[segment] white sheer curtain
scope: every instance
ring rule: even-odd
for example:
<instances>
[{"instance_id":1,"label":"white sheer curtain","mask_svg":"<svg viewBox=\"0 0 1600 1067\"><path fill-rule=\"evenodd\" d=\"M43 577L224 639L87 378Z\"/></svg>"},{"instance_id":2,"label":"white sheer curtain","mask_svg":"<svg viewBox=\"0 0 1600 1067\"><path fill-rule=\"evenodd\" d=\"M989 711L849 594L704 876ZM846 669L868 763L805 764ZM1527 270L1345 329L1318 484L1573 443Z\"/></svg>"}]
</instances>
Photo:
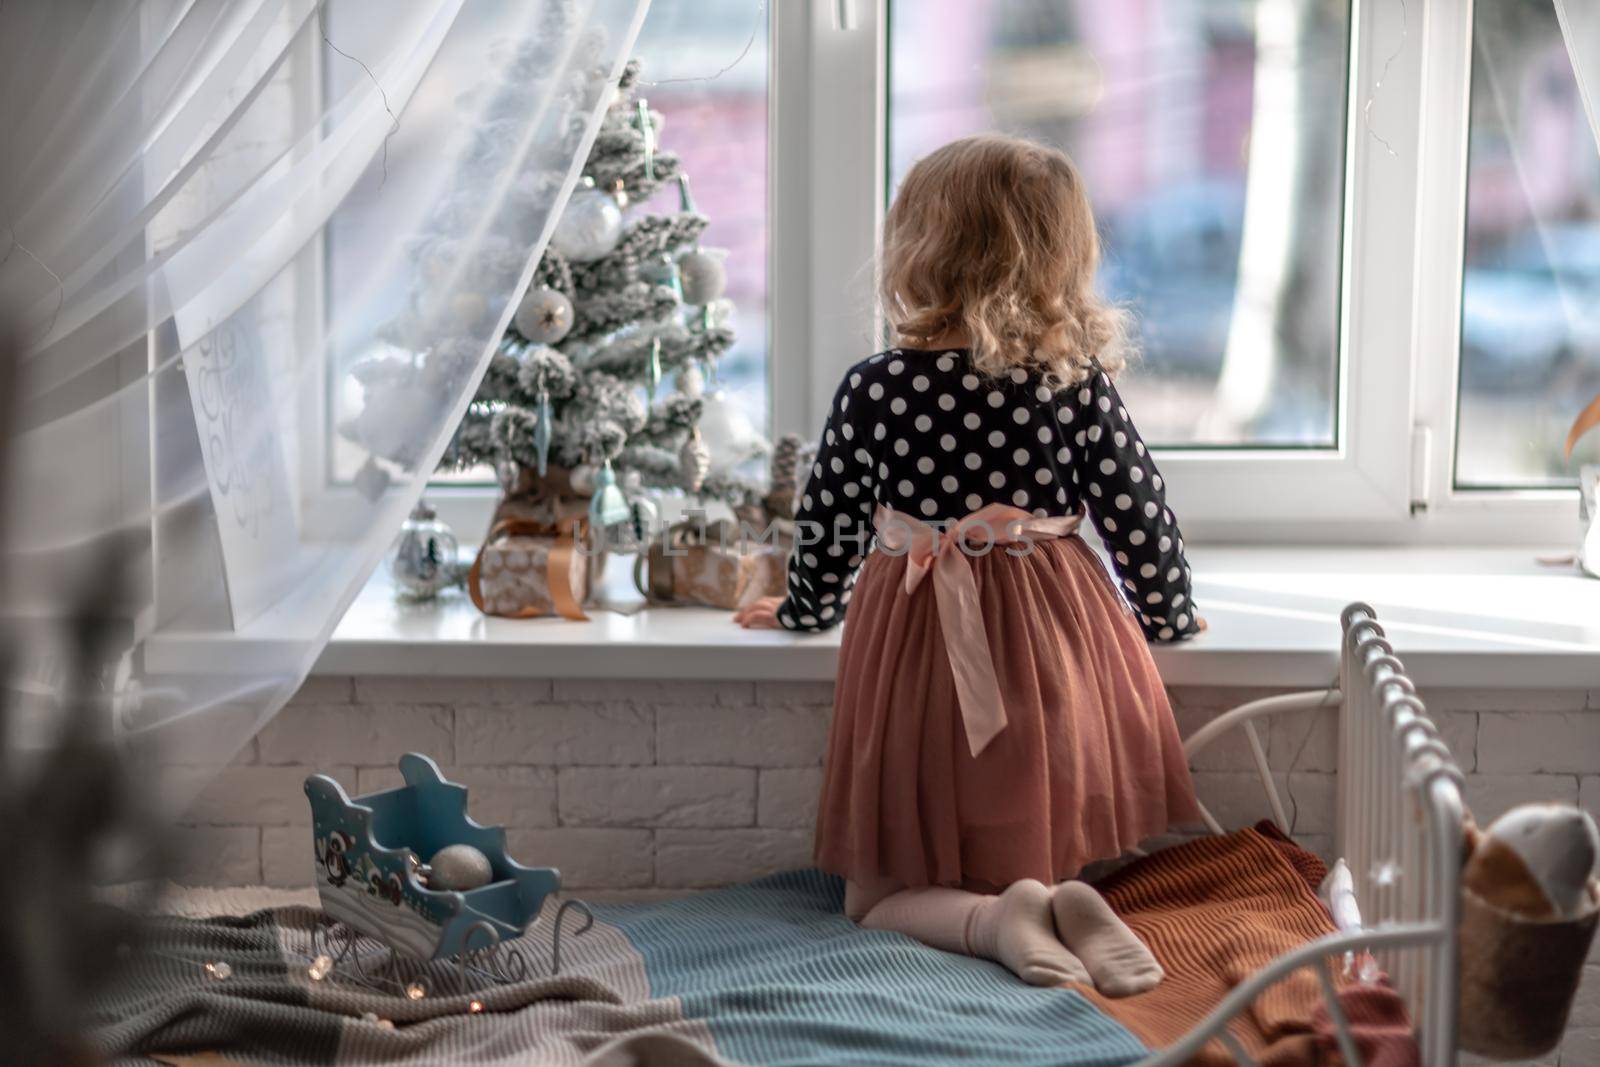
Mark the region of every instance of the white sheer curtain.
<instances>
[{"instance_id":1,"label":"white sheer curtain","mask_svg":"<svg viewBox=\"0 0 1600 1067\"><path fill-rule=\"evenodd\" d=\"M1600 7L1591 0L1554 0L1556 12L1590 126L1600 151Z\"/></svg>"},{"instance_id":2,"label":"white sheer curtain","mask_svg":"<svg viewBox=\"0 0 1600 1067\"><path fill-rule=\"evenodd\" d=\"M134 578L115 610L127 634L108 723L135 748L159 748L163 763L211 767L231 757L298 687L343 611L385 552L464 410L579 171L649 0L111 0L0 7L0 304L22 333L12 494L5 509L7 614L32 640L16 687L35 696L45 726L57 668L48 625L69 586L109 550ZM365 358L396 353L427 361L430 389L400 393L353 372ZM353 413L382 423L415 459L409 467L369 459L338 430ZM171 775L174 801L203 774Z\"/></svg>"}]
</instances>

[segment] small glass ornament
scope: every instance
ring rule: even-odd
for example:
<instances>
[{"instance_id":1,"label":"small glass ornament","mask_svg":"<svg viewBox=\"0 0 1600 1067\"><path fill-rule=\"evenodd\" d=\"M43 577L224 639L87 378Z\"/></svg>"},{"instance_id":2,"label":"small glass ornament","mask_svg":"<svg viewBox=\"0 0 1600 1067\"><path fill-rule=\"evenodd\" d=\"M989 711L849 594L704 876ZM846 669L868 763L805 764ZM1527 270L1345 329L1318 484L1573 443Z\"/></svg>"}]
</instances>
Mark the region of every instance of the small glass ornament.
<instances>
[{"instance_id":1,"label":"small glass ornament","mask_svg":"<svg viewBox=\"0 0 1600 1067\"><path fill-rule=\"evenodd\" d=\"M456 843L441 848L428 863L428 888L440 891L469 891L487 884L493 879L493 871L490 859L479 849L463 843Z\"/></svg>"},{"instance_id":2,"label":"small glass ornament","mask_svg":"<svg viewBox=\"0 0 1600 1067\"><path fill-rule=\"evenodd\" d=\"M548 391L541 383L538 395L536 415L537 419L533 432L536 455L537 474L542 478L546 476L548 468L548 460L553 434L553 410Z\"/></svg>"},{"instance_id":3,"label":"small glass ornament","mask_svg":"<svg viewBox=\"0 0 1600 1067\"><path fill-rule=\"evenodd\" d=\"M209 961L204 964L204 970L208 976L214 980L221 981L226 980L232 976L232 967L225 961Z\"/></svg>"},{"instance_id":4,"label":"small glass ornament","mask_svg":"<svg viewBox=\"0 0 1600 1067\"><path fill-rule=\"evenodd\" d=\"M608 457L599 470L595 479L595 491L591 497L589 511L591 526L598 531L617 524L629 522L633 514L619 485Z\"/></svg>"},{"instance_id":5,"label":"small glass ornament","mask_svg":"<svg viewBox=\"0 0 1600 1067\"><path fill-rule=\"evenodd\" d=\"M375 502L387 491L391 480L389 474L379 466L373 457L369 456L353 477L353 484L357 491L368 501Z\"/></svg>"},{"instance_id":6,"label":"small glass ornament","mask_svg":"<svg viewBox=\"0 0 1600 1067\"><path fill-rule=\"evenodd\" d=\"M458 540L450 527L439 519L434 509L424 501L420 501L402 525L391 563L391 573L399 598L421 601L431 599L457 579Z\"/></svg>"},{"instance_id":7,"label":"small glass ornament","mask_svg":"<svg viewBox=\"0 0 1600 1067\"><path fill-rule=\"evenodd\" d=\"M623 224L622 210L609 192L596 189L592 178L585 177L581 186L573 192L551 236L550 246L573 262L589 262L600 259L615 248L622 232Z\"/></svg>"},{"instance_id":8,"label":"small glass ornament","mask_svg":"<svg viewBox=\"0 0 1600 1067\"><path fill-rule=\"evenodd\" d=\"M685 254L677 261L680 298L687 304L704 307L721 297L726 290L727 280L725 264L726 251L719 249L696 249Z\"/></svg>"},{"instance_id":9,"label":"small glass ornament","mask_svg":"<svg viewBox=\"0 0 1600 1067\"><path fill-rule=\"evenodd\" d=\"M676 387L681 392L690 397L701 397L704 393L705 377L698 361L690 360L680 367L675 376Z\"/></svg>"},{"instance_id":10,"label":"small glass ornament","mask_svg":"<svg viewBox=\"0 0 1600 1067\"><path fill-rule=\"evenodd\" d=\"M637 102L637 124L641 134L646 178L653 181L656 177L655 164L656 141L654 125L650 113L647 100L641 97Z\"/></svg>"},{"instance_id":11,"label":"small glass ornament","mask_svg":"<svg viewBox=\"0 0 1600 1067\"><path fill-rule=\"evenodd\" d=\"M658 389L662 378L661 353L662 344L660 336L652 338L650 355L648 363L648 394L652 401L656 398Z\"/></svg>"},{"instance_id":12,"label":"small glass ornament","mask_svg":"<svg viewBox=\"0 0 1600 1067\"><path fill-rule=\"evenodd\" d=\"M685 303L682 272L677 259L670 254L663 252L645 261L641 266L640 275L642 279L656 286L664 286L672 291L679 304Z\"/></svg>"},{"instance_id":13,"label":"small glass ornament","mask_svg":"<svg viewBox=\"0 0 1600 1067\"><path fill-rule=\"evenodd\" d=\"M406 985L404 992L407 999L415 1001L423 999L427 994L427 987L420 981L414 981Z\"/></svg>"},{"instance_id":14,"label":"small glass ornament","mask_svg":"<svg viewBox=\"0 0 1600 1067\"><path fill-rule=\"evenodd\" d=\"M672 287L678 270L675 258L669 253L664 251L652 254L640 262L639 275L642 280L651 284Z\"/></svg>"},{"instance_id":15,"label":"small glass ornament","mask_svg":"<svg viewBox=\"0 0 1600 1067\"><path fill-rule=\"evenodd\" d=\"M684 489L691 493L698 493L703 486L710 467L711 458L709 449L704 440L698 427L694 427L679 453L681 478Z\"/></svg>"},{"instance_id":16,"label":"small glass ornament","mask_svg":"<svg viewBox=\"0 0 1600 1067\"><path fill-rule=\"evenodd\" d=\"M546 345L556 345L566 338L572 329L574 318L573 307L569 298L561 292L548 286L541 286L530 290L520 302L513 319L517 332L530 341Z\"/></svg>"},{"instance_id":17,"label":"small glass ornament","mask_svg":"<svg viewBox=\"0 0 1600 1067\"><path fill-rule=\"evenodd\" d=\"M678 183L680 195L680 211L684 213L699 213L690 189L689 176L685 173L680 173L678 177Z\"/></svg>"},{"instance_id":18,"label":"small glass ornament","mask_svg":"<svg viewBox=\"0 0 1600 1067\"><path fill-rule=\"evenodd\" d=\"M333 970L334 962L332 958L324 954L316 956L308 968L308 977L314 981L323 981Z\"/></svg>"},{"instance_id":19,"label":"small glass ornament","mask_svg":"<svg viewBox=\"0 0 1600 1067\"><path fill-rule=\"evenodd\" d=\"M614 199L620 208L625 210L631 201L623 178L619 177L615 181L612 194Z\"/></svg>"}]
</instances>

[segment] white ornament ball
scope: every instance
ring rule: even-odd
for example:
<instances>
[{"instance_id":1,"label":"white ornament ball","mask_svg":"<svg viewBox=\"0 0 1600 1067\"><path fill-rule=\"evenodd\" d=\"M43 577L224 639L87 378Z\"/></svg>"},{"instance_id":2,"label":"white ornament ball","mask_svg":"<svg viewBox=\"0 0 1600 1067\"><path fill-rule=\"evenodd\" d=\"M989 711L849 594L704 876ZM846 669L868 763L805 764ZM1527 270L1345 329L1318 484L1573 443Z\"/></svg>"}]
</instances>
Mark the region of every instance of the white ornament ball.
<instances>
[{"instance_id":1,"label":"white ornament ball","mask_svg":"<svg viewBox=\"0 0 1600 1067\"><path fill-rule=\"evenodd\" d=\"M611 195L594 188L580 188L573 193L551 237L550 246L573 262L587 262L599 259L615 248L622 233L623 217L621 209Z\"/></svg>"},{"instance_id":2,"label":"white ornament ball","mask_svg":"<svg viewBox=\"0 0 1600 1067\"><path fill-rule=\"evenodd\" d=\"M463 332L472 330L484 316L487 310L487 302L481 294L470 292L461 292L454 295L451 301L450 310L452 321L455 328Z\"/></svg>"},{"instance_id":3,"label":"white ornament ball","mask_svg":"<svg viewBox=\"0 0 1600 1067\"><path fill-rule=\"evenodd\" d=\"M720 388L706 396L698 428L710 457L710 471L719 472L729 471L761 452L764 442L741 406L733 402Z\"/></svg>"},{"instance_id":4,"label":"white ornament ball","mask_svg":"<svg viewBox=\"0 0 1600 1067\"><path fill-rule=\"evenodd\" d=\"M514 316L514 324L518 333L528 340L547 345L559 344L570 332L573 325L573 307L570 300L561 291L548 287L539 287L530 290L521 301Z\"/></svg>"},{"instance_id":5,"label":"white ornament ball","mask_svg":"<svg viewBox=\"0 0 1600 1067\"><path fill-rule=\"evenodd\" d=\"M727 277L722 257L712 252L697 250L684 254L678 262L685 304L696 306L704 306L720 298L726 290Z\"/></svg>"},{"instance_id":6,"label":"white ornament ball","mask_svg":"<svg viewBox=\"0 0 1600 1067\"><path fill-rule=\"evenodd\" d=\"M704 375L697 363L690 362L677 372L675 376L675 382L679 391L690 397L699 397L703 395L705 384Z\"/></svg>"},{"instance_id":7,"label":"white ornament ball","mask_svg":"<svg viewBox=\"0 0 1600 1067\"><path fill-rule=\"evenodd\" d=\"M428 888L441 891L468 891L488 884L493 878L492 866L486 855L475 847L464 844L455 844L441 848L429 862Z\"/></svg>"},{"instance_id":8,"label":"white ornament ball","mask_svg":"<svg viewBox=\"0 0 1600 1067\"><path fill-rule=\"evenodd\" d=\"M597 468L591 464L578 464L571 469L569 480L572 491L581 496L588 496L593 494L597 486Z\"/></svg>"}]
</instances>

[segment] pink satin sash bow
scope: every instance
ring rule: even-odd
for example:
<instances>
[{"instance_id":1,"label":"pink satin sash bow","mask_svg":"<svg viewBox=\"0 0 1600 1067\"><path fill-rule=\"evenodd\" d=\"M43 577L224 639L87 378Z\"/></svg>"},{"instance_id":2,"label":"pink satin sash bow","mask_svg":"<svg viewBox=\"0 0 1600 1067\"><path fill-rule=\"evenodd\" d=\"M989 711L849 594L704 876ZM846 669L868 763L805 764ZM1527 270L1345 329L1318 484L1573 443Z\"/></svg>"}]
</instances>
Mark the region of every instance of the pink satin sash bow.
<instances>
[{"instance_id":1,"label":"pink satin sash bow","mask_svg":"<svg viewBox=\"0 0 1600 1067\"><path fill-rule=\"evenodd\" d=\"M907 555L904 589L911 595L931 571L938 614L971 753L976 758L1008 723L1003 697L992 656L971 565L961 557L965 551L976 555L1000 547L1074 535L1083 522L1082 514L1040 518L1012 505L990 504L959 520L954 526L941 531L915 518L880 505L873 517L879 543L887 552Z\"/></svg>"}]
</instances>

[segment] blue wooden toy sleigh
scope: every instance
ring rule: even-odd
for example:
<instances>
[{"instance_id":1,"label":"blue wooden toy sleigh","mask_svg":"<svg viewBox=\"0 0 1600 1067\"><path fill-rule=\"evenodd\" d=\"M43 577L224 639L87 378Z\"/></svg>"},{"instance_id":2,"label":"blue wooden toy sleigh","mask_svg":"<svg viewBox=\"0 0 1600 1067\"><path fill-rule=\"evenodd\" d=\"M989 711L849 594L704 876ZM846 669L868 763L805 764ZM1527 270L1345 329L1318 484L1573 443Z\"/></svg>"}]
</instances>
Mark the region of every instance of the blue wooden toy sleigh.
<instances>
[{"instance_id":1,"label":"blue wooden toy sleigh","mask_svg":"<svg viewBox=\"0 0 1600 1067\"><path fill-rule=\"evenodd\" d=\"M327 916L388 945L391 949L418 960L465 957L519 937L539 913L546 897L560 889L560 874L556 869L523 867L506 854L504 827L482 827L466 815L467 788L445 780L433 759L412 752L398 761L405 786L351 799L336 780L319 773L304 782L312 813L320 902ZM450 844L468 844L480 850L490 861L493 877L488 884L464 892L429 889L416 875L425 859Z\"/></svg>"}]
</instances>

